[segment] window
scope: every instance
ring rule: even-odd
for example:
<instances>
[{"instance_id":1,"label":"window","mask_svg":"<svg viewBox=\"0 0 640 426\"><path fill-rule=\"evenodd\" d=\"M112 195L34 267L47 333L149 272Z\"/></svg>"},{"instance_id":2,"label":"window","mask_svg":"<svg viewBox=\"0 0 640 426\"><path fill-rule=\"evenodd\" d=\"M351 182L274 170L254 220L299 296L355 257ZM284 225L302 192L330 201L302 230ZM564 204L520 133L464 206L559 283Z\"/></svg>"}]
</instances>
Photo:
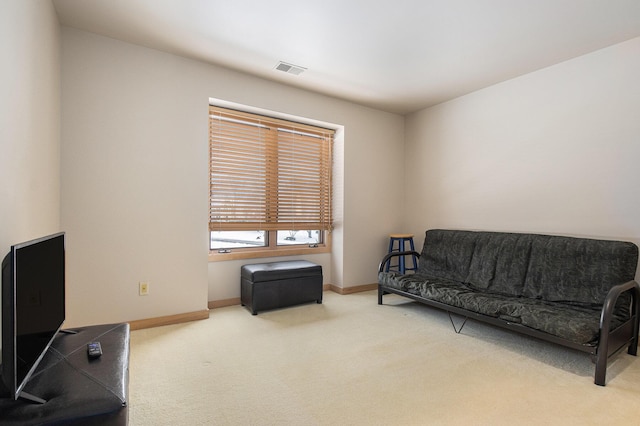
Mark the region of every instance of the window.
<instances>
[{"instance_id":1,"label":"window","mask_svg":"<svg viewBox=\"0 0 640 426\"><path fill-rule=\"evenodd\" d=\"M314 249L328 246L328 233L332 228L331 163L334 130L217 107L210 106L209 122L210 126L210 212L209 216L210 248L213 253L227 253L260 252L262 256L285 254L291 254L292 249Z\"/></svg>"}]
</instances>

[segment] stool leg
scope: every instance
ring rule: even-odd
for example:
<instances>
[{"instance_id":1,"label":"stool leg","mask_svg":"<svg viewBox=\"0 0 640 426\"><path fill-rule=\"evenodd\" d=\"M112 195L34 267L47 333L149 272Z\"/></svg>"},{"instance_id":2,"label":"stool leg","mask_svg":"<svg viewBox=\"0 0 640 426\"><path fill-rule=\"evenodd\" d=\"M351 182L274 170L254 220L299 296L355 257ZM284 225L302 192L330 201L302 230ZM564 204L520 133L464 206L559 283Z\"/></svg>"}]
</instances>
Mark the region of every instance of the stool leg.
<instances>
[{"instance_id":1,"label":"stool leg","mask_svg":"<svg viewBox=\"0 0 640 426\"><path fill-rule=\"evenodd\" d=\"M403 254L402 256L398 256L399 260L399 270L400 274L404 275L405 273L405 257ZM399 245L398 250L399 252L404 251L405 247L405 241L407 241L403 238L404 239L399 239Z\"/></svg>"},{"instance_id":2,"label":"stool leg","mask_svg":"<svg viewBox=\"0 0 640 426\"><path fill-rule=\"evenodd\" d=\"M389 244L388 253L390 253L393 251L394 239L392 238L390 238ZM389 260L386 265L385 272L389 272L391 261L392 260Z\"/></svg>"}]
</instances>

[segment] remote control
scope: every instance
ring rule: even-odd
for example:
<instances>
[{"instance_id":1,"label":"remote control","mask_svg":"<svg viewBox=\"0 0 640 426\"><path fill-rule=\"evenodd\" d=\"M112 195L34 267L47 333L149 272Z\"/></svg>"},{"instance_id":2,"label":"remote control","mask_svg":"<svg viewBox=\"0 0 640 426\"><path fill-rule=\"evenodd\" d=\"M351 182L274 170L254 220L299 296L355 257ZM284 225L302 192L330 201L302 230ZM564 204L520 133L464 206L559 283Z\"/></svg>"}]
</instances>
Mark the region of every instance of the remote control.
<instances>
[{"instance_id":1,"label":"remote control","mask_svg":"<svg viewBox=\"0 0 640 426\"><path fill-rule=\"evenodd\" d=\"M102 355L102 351L101 346L99 342L92 342L87 345L87 350L89 358L97 358L101 356Z\"/></svg>"}]
</instances>

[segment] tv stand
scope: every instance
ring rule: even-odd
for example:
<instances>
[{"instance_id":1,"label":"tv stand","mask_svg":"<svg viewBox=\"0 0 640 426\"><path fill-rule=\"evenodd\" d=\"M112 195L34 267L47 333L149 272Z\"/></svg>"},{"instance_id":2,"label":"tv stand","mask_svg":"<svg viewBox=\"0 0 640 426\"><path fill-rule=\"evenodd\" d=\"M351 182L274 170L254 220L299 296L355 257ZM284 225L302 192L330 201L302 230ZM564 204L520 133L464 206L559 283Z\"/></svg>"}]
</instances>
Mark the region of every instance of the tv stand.
<instances>
[{"instance_id":1,"label":"tv stand","mask_svg":"<svg viewBox=\"0 0 640 426\"><path fill-rule=\"evenodd\" d=\"M59 332L18 399L4 398L0 399L0 421L1 425L47 425L51 424L98 425L127 425L128 418L129 324L124 323L83 327L74 329L75 333ZM103 349L103 356L90 360L87 353L87 343L99 341Z\"/></svg>"},{"instance_id":2,"label":"tv stand","mask_svg":"<svg viewBox=\"0 0 640 426\"><path fill-rule=\"evenodd\" d=\"M19 394L19 398L21 398L34 403L43 404L47 402L45 400L34 395L28 393L22 390Z\"/></svg>"}]
</instances>

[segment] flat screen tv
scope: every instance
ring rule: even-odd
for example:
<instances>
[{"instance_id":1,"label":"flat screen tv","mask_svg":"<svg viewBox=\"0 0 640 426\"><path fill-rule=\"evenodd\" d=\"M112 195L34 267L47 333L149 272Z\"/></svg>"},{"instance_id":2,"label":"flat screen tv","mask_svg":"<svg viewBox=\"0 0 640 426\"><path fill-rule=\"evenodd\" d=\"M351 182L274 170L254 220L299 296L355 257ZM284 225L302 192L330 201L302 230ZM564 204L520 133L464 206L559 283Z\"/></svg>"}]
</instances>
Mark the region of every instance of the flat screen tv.
<instances>
[{"instance_id":1,"label":"flat screen tv","mask_svg":"<svg viewBox=\"0 0 640 426\"><path fill-rule=\"evenodd\" d=\"M65 319L65 234L61 232L34 240L14 245L2 261L2 321L1 376L5 389L4 396L15 399L22 398L41 403L46 402L37 396L26 393L23 389L55 337L60 330Z\"/></svg>"}]
</instances>

